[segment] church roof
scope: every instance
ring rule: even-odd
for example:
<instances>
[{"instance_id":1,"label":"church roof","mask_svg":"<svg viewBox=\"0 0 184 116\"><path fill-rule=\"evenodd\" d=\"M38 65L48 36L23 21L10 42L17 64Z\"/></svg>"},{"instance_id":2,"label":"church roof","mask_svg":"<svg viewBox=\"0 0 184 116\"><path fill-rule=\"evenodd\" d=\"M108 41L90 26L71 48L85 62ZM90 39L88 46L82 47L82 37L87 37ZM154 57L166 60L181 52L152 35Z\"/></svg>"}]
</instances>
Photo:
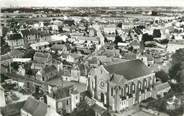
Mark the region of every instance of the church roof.
<instances>
[{"instance_id":1,"label":"church roof","mask_svg":"<svg viewBox=\"0 0 184 116\"><path fill-rule=\"evenodd\" d=\"M137 59L136 60L132 60L123 62L116 64L109 65L104 67L110 74L115 74L124 76L124 78L128 79L126 80L130 80L136 78L137 78L148 75L152 73L151 71L141 60Z\"/></svg>"}]
</instances>

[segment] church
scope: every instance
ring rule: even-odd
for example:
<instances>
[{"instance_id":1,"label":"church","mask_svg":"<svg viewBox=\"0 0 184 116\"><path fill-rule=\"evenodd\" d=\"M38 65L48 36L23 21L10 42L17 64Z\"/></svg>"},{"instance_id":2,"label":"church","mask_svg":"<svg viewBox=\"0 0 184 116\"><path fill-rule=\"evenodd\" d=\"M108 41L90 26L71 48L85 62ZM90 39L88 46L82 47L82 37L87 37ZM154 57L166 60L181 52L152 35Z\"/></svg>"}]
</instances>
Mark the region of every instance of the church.
<instances>
[{"instance_id":1,"label":"church","mask_svg":"<svg viewBox=\"0 0 184 116\"><path fill-rule=\"evenodd\" d=\"M136 59L135 60L131 60L118 63L109 65L101 65L96 68L94 68L90 71L88 76L89 78L88 85L89 90L92 94L92 97L103 104L103 105L109 109L109 110L118 112L127 108L133 105L141 102L141 101L153 96L154 90L154 86L156 82L156 78L154 73L144 64L142 60Z\"/></svg>"}]
</instances>

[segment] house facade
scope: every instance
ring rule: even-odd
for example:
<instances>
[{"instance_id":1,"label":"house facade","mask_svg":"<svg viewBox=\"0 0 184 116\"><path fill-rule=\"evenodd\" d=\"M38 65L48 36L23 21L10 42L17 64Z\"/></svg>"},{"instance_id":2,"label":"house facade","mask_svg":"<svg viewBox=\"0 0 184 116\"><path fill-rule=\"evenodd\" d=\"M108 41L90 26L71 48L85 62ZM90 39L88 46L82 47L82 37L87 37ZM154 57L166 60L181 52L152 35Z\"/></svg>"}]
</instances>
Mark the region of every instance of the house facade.
<instances>
[{"instance_id":1,"label":"house facade","mask_svg":"<svg viewBox=\"0 0 184 116\"><path fill-rule=\"evenodd\" d=\"M48 53L36 52L33 57L33 62L31 68L34 69L41 69L45 67L47 65L51 65L52 63L52 55L51 57L50 53Z\"/></svg>"},{"instance_id":2,"label":"house facade","mask_svg":"<svg viewBox=\"0 0 184 116\"><path fill-rule=\"evenodd\" d=\"M17 33L9 33L7 36L7 41L8 45L12 48L11 49L19 48L23 48L25 43L24 40L23 36L21 35L23 34Z\"/></svg>"},{"instance_id":3,"label":"house facade","mask_svg":"<svg viewBox=\"0 0 184 116\"><path fill-rule=\"evenodd\" d=\"M59 88L52 88L52 92L51 92L49 97L47 99L47 103L56 105L57 106L53 106L56 108L57 112L62 112L71 113L76 107L76 106L80 101L80 93L76 90L75 90L74 86L67 86L69 87Z\"/></svg>"},{"instance_id":4,"label":"house facade","mask_svg":"<svg viewBox=\"0 0 184 116\"><path fill-rule=\"evenodd\" d=\"M42 81L47 81L57 76L57 72L58 72L57 68L53 65L47 65L46 67L40 70L36 73L36 79Z\"/></svg>"}]
</instances>

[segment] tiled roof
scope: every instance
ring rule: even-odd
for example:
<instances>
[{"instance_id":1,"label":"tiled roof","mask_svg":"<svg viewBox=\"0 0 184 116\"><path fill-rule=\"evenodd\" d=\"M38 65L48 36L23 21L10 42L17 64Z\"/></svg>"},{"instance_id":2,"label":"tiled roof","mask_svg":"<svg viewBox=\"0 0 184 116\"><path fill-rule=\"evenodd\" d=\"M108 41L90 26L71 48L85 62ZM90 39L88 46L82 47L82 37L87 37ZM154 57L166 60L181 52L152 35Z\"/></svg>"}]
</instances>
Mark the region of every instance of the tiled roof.
<instances>
[{"instance_id":1,"label":"tiled roof","mask_svg":"<svg viewBox=\"0 0 184 116\"><path fill-rule=\"evenodd\" d=\"M137 40L133 40L130 44L132 46L139 46L140 44L141 43Z\"/></svg>"},{"instance_id":2,"label":"tiled roof","mask_svg":"<svg viewBox=\"0 0 184 116\"><path fill-rule=\"evenodd\" d=\"M37 52L36 51L35 56L39 57L43 57L46 58L51 54L47 53Z\"/></svg>"},{"instance_id":3,"label":"tiled roof","mask_svg":"<svg viewBox=\"0 0 184 116\"><path fill-rule=\"evenodd\" d=\"M11 56L14 56L23 55L25 51L23 50L18 49L14 49L14 50L10 52Z\"/></svg>"},{"instance_id":4,"label":"tiled roof","mask_svg":"<svg viewBox=\"0 0 184 116\"><path fill-rule=\"evenodd\" d=\"M74 53L69 54L70 56L76 59L82 57L82 55L80 54Z\"/></svg>"},{"instance_id":5,"label":"tiled roof","mask_svg":"<svg viewBox=\"0 0 184 116\"><path fill-rule=\"evenodd\" d=\"M156 90L159 91L169 88L170 88L170 86L168 82L164 82L166 83L162 83L155 86Z\"/></svg>"},{"instance_id":6,"label":"tiled roof","mask_svg":"<svg viewBox=\"0 0 184 116\"><path fill-rule=\"evenodd\" d=\"M35 109L38 105L39 103L35 100L33 98L29 97L24 105L22 109L31 114L33 114L35 110Z\"/></svg>"},{"instance_id":7,"label":"tiled roof","mask_svg":"<svg viewBox=\"0 0 184 116\"><path fill-rule=\"evenodd\" d=\"M136 54L132 53L125 53L122 57L125 59L132 60L136 59Z\"/></svg>"},{"instance_id":8,"label":"tiled roof","mask_svg":"<svg viewBox=\"0 0 184 116\"><path fill-rule=\"evenodd\" d=\"M36 109L34 113L33 112L33 116L45 116L47 112L47 105L45 103L39 102L39 104Z\"/></svg>"},{"instance_id":9,"label":"tiled roof","mask_svg":"<svg viewBox=\"0 0 184 116\"><path fill-rule=\"evenodd\" d=\"M93 57L87 61L89 62L87 63L92 64L97 64L98 62L98 61L97 57Z\"/></svg>"},{"instance_id":10,"label":"tiled roof","mask_svg":"<svg viewBox=\"0 0 184 116\"><path fill-rule=\"evenodd\" d=\"M125 78L129 80L140 77L145 76L151 74L151 70L140 60L139 59L127 61L120 63L111 65L105 66L105 69L111 74L116 74L124 76Z\"/></svg>"},{"instance_id":11,"label":"tiled roof","mask_svg":"<svg viewBox=\"0 0 184 116\"><path fill-rule=\"evenodd\" d=\"M4 54L6 55L1 55L0 57L0 61L8 60L12 58L10 55L11 54Z\"/></svg>"},{"instance_id":12,"label":"tiled roof","mask_svg":"<svg viewBox=\"0 0 184 116\"><path fill-rule=\"evenodd\" d=\"M99 41L99 38L98 37L94 37L82 36L72 36L72 38L76 38L80 40L89 41Z\"/></svg>"},{"instance_id":13,"label":"tiled roof","mask_svg":"<svg viewBox=\"0 0 184 116\"><path fill-rule=\"evenodd\" d=\"M44 103L38 101L31 97L29 97L25 103L22 109L27 112L31 114L33 115L31 116L45 116L47 111L47 105Z\"/></svg>"},{"instance_id":14,"label":"tiled roof","mask_svg":"<svg viewBox=\"0 0 184 116\"><path fill-rule=\"evenodd\" d=\"M48 81L47 82L48 85L54 86L61 87L61 86L65 88L65 87L74 86L75 89L76 87L76 90L80 93L87 91L86 90L86 84L81 83L73 81L61 81L61 78L56 78L52 79Z\"/></svg>"},{"instance_id":15,"label":"tiled roof","mask_svg":"<svg viewBox=\"0 0 184 116\"><path fill-rule=\"evenodd\" d=\"M48 66L48 65L44 68L44 72L47 73L52 72L58 69L53 65Z\"/></svg>"}]
</instances>

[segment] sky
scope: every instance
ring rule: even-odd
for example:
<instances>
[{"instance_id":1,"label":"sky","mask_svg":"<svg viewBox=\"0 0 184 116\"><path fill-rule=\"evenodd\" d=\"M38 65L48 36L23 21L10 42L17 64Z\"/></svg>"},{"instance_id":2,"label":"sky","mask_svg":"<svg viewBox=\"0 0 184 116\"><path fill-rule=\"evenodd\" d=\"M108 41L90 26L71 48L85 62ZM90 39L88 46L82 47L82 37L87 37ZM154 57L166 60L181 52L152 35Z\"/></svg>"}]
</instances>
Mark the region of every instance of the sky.
<instances>
[{"instance_id":1,"label":"sky","mask_svg":"<svg viewBox=\"0 0 184 116\"><path fill-rule=\"evenodd\" d=\"M163 6L184 7L184 0L0 0L0 6L3 7L38 7L71 7L71 6L75 7L79 7L84 6L89 7L87 6L91 7L98 6L96 7L105 6Z\"/></svg>"}]
</instances>

